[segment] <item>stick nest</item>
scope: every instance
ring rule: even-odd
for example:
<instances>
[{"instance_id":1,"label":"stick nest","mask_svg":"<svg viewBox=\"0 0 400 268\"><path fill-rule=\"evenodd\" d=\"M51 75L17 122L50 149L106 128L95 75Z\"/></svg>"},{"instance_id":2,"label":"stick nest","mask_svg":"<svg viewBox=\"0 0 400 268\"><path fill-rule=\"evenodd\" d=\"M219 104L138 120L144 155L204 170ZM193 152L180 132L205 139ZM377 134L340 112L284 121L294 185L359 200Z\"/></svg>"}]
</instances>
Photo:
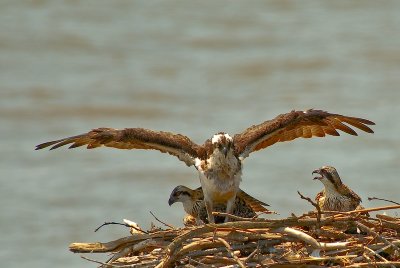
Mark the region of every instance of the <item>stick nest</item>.
<instances>
[{"instance_id":1,"label":"stick nest","mask_svg":"<svg viewBox=\"0 0 400 268\"><path fill-rule=\"evenodd\" d=\"M131 235L106 243L72 243L69 248L74 253L111 253L111 258L103 262L95 260L82 256L82 258L99 264L103 267L257 267L324 267L328 266L345 267L400 267L400 219L380 214L370 217L362 213L400 208L396 205L346 212L312 212L299 216L294 216L283 219L266 219L256 218L218 224L208 224L199 226L182 228L174 228L170 226L165 229L153 228L149 231L142 231L136 227L131 227Z\"/></svg>"}]
</instances>

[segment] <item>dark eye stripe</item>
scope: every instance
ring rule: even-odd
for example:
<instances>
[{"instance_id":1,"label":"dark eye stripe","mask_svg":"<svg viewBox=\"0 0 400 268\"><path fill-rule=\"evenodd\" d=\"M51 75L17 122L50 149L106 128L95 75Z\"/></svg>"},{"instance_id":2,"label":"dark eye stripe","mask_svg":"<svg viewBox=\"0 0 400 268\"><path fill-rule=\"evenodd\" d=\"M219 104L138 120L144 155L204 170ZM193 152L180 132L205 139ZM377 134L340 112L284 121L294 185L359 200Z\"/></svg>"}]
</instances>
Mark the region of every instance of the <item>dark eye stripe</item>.
<instances>
[{"instance_id":1,"label":"dark eye stripe","mask_svg":"<svg viewBox=\"0 0 400 268\"><path fill-rule=\"evenodd\" d=\"M334 180L331 174L325 170L323 170L324 177L325 177L331 182L333 183L331 184L335 184L334 181Z\"/></svg>"}]
</instances>

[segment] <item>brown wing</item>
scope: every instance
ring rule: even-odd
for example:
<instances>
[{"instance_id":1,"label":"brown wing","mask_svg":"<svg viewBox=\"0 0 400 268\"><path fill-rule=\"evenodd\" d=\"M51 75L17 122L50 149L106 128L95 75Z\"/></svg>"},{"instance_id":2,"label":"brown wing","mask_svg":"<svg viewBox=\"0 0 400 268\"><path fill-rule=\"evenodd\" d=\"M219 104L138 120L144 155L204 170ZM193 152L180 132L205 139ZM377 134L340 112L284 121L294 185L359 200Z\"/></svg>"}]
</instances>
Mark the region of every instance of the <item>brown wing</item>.
<instances>
[{"instance_id":1,"label":"brown wing","mask_svg":"<svg viewBox=\"0 0 400 268\"><path fill-rule=\"evenodd\" d=\"M290 141L297 138L310 138L314 136L323 137L326 135L339 136L338 129L351 135L357 135L357 133L350 127L347 124L369 133L373 133L373 130L366 125L374 125L375 123L365 119L334 114L320 110L315 110L311 109L304 111L292 111L288 113L279 115L275 118L257 125L253 125L241 133L234 136L235 152L243 158L247 157L250 153L267 147L277 142Z\"/></svg>"},{"instance_id":2,"label":"brown wing","mask_svg":"<svg viewBox=\"0 0 400 268\"><path fill-rule=\"evenodd\" d=\"M50 151L65 145L70 144L69 148L74 148L87 145L87 149L91 149L103 146L116 148L119 149L151 149L158 150L164 153L168 153L177 157L189 166L194 164L194 160L200 151L200 147L185 136L168 132L156 131L140 128L128 128L120 130L111 128L98 128L83 134L49 142L44 143L36 146L36 150L45 148L51 146Z\"/></svg>"},{"instance_id":3,"label":"brown wing","mask_svg":"<svg viewBox=\"0 0 400 268\"><path fill-rule=\"evenodd\" d=\"M354 203L354 207L357 207L362 201L361 197L358 195L352 190L348 187L345 185L343 183L340 187L340 193L351 198L352 202Z\"/></svg>"},{"instance_id":4,"label":"brown wing","mask_svg":"<svg viewBox=\"0 0 400 268\"><path fill-rule=\"evenodd\" d=\"M355 193L355 192L345 185L343 183L342 187L342 191L341 192L345 195L351 198L352 205L352 209L357 210L361 210L365 208L360 204L362 201L361 197ZM371 215L367 212L366 212L362 214L364 214L369 217Z\"/></svg>"},{"instance_id":5,"label":"brown wing","mask_svg":"<svg viewBox=\"0 0 400 268\"><path fill-rule=\"evenodd\" d=\"M193 189L192 196L193 200L204 200L204 194L202 188L203 187L200 187L196 188L194 191Z\"/></svg>"},{"instance_id":6,"label":"brown wing","mask_svg":"<svg viewBox=\"0 0 400 268\"><path fill-rule=\"evenodd\" d=\"M251 196L242 190L238 190L240 191L237 194L237 198L242 199L246 206L250 208L252 208L250 209L255 212L274 213L264 207L269 205Z\"/></svg>"}]
</instances>

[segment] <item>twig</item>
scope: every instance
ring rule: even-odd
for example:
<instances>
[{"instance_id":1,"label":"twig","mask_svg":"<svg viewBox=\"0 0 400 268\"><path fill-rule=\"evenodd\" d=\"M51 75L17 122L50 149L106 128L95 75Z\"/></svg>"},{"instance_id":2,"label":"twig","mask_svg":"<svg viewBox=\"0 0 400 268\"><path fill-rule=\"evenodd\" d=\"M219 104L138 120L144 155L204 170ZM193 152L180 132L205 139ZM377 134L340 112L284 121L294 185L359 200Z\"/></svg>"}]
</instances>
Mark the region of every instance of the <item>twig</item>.
<instances>
[{"instance_id":1,"label":"twig","mask_svg":"<svg viewBox=\"0 0 400 268\"><path fill-rule=\"evenodd\" d=\"M158 245L158 243L157 241L152 239L148 239L140 242L132 246L126 247L118 252L119 253L114 254L114 256L107 261L107 264L110 264L119 258L127 256L129 253L133 253L141 250L148 247L152 247Z\"/></svg>"},{"instance_id":2,"label":"twig","mask_svg":"<svg viewBox=\"0 0 400 268\"><path fill-rule=\"evenodd\" d=\"M395 205L393 206L389 206L379 207L364 209L356 210L345 212L336 212L343 215L349 215L357 213L371 212L375 211L388 210L396 209L400 209L400 205Z\"/></svg>"},{"instance_id":3,"label":"twig","mask_svg":"<svg viewBox=\"0 0 400 268\"><path fill-rule=\"evenodd\" d=\"M381 198L373 197L368 197L368 199L369 201L376 200L384 201L392 203L398 205L400 205L400 203L390 200Z\"/></svg>"},{"instance_id":4,"label":"twig","mask_svg":"<svg viewBox=\"0 0 400 268\"><path fill-rule=\"evenodd\" d=\"M260 221L264 221L264 219L252 218L248 218L242 217L227 213L223 212L213 212L211 213L215 216L228 217L235 220L242 221L255 221L259 220Z\"/></svg>"},{"instance_id":5,"label":"twig","mask_svg":"<svg viewBox=\"0 0 400 268\"><path fill-rule=\"evenodd\" d=\"M127 227L132 228L142 233L148 234L149 233L141 229L125 223L113 222L104 222L103 224L96 228L94 232L96 232L103 227L107 225L121 225Z\"/></svg>"},{"instance_id":6,"label":"twig","mask_svg":"<svg viewBox=\"0 0 400 268\"><path fill-rule=\"evenodd\" d=\"M295 226L299 227L304 226L312 226L316 224L316 219L308 218L304 219L288 218L289 219L273 220L253 221L244 221L230 222L219 224L208 224L194 228L187 232L175 238L173 242L169 244L166 250L166 255L164 259L157 267L171 267L176 258L175 254L185 241L194 237L207 233L212 232L216 229L225 228L257 229L268 228L278 228L284 226ZM346 222L353 219L350 217L343 217L335 220L337 222L341 221ZM332 219L321 219L321 225L327 224L332 222Z\"/></svg>"},{"instance_id":7,"label":"twig","mask_svg":"<svg viewBox=\"0 0 400 268\"><path fill-rule=\"evenodd\" d=\"M83 259L87 260L88 261L96 263L102 265L109 265L106 263L102 262L92 259L86 257L81 255L80 257Z\"/></svg>"},{"instance_id":8,"label":"twig","mask_svg":"<svg viewBox=\"0 0 400 268\"><path fill-rule=\"evenodd\" d=\"M150 234L138 234L140 233L135 234L112 241L105 243L98 242L92 243L71 243L69 246L70 251L77 253L98 253L111 252L116 250L139 242L145 240L152 238L152 239L161 238L165 240L171 240L177 236L183 231L179 230L170 230L168 231L163 231Z\"/></svg>"},{"instance_id":9,"label":"twig","mask_svg":"<svg viewBox=\"0 0 400 268\"><path fill-rule=\"evenodd\" d=\"M215 248L205 249L200 249L195 251L191 251L185 256L192 257L198 257L210 255L218 253L224 251L226 251L226 247L213 247ZM256 246L255 242L249 242L251 243L243 244L236 244L231 246L232 250L242 250L251 249L255 247ZM257 242L257 247L259 247L258 245L264 246L269 245L267 246L272 246L281 243L282 241L278 239L273 239L275 240L262 240Z\"/></svg>"},{"instance_id":10,"label":"twig","mask_svg":"<svg viewBox=\"0 0 400 268\"><path fill-rule=\"evenodd\" d=\"M116 267L120 268L118 267L131 267L133 266L129 264L127 265L114 265L98 261L81 255L80 257L83 259L87 260L88 261L96 263L102 265L99 267L106 267L111 268Z\"/></svg>"},{"instance_id":11,"label":"twig","mask_svg":"<svg viewBox=\"0 0 400 268\"><path fill-rule=\"evenodd\" d=\"M116 222L104 222L103 224L96 228L94 232L96 232L103 227L107 225L121 225L127 227L131 227L127 224Z\"/></svg>"},{"instance_id":12,"label":"twig","mask_svg":"<svg viewBox=\"0 0 400 268\"><path fill-rule=\"evenodd\" d=\"M398 251L400 251L399 247L398 247L394 244L368 227L360 222L355 222L355 223L357 227L371 235L376 237L384 243L391 246Z\"/></svg>"},{"instance_id":13,"label":"twig","mask_svg":"<svg viewBox=\"0 0 400 268\"><path fill-rule=\"evenodd\" d=\"M284 233L288 235L304 242L310 245L315 249L323 249L327 250L336 249L342 249L346 247L350 242L346 242L322 243L318 242L316 239L305 233L299 230L294 229L289 227L282 227L274 230L272 231L277 232L279 232Z\"/></svg>"},{"instance_id":14,"label":"twig","mask_svg":"<svg viewBox=\"0 0 400 268\"><path fill-rule=\"evenodd\" d=\"M376 214L376 218L384 220L390 222L394 223L398 223L400 220L400 218L392 217L387 215L381 214Z\"/></svg>"},{"instance_id":15,"label":"twig","mask_svg":"<svg viewBox=\"0 0 400 268\"><path fill-rule=\"evenodd\" d=\"M191 261L192 262L193 262L199 265L200 265L204 266L205 264L192 258L188 256L189 265Z\"/></svg>"},{"instance_id":16,"label":"twig","mask_svg":"<svg viewBox=\"0 0 400 268\"><path fill-rule=\"evenodd\" d=\"M400 262L399 262L393 261L395 262L382 262L364 263L358 263L347 266L347 268L354 268L371 267L398 267L400 266Z\"/></svg>"},{"instance_id":17,"label":"twig","mask_svg":"<svg viewBox=\"0 0 400 268\"><path fill-rule=\"evenodd\" d=\"M221 238L217 238L218 241L222 242L222 243L226 248L228 252L229 254L230 252L231 257L235 260L240 267L245 268L247 267L243 264L243 263L233 252L231 247L227 241Z\"/></svg>"},{"instance_id":18,"label":"twig","mask_svg":"<svg viewBox=\"0 0 400 268\"><path fill-rule=\"evenodd\" d=\"M321 219L321 210L320 206L308 197L303 196L299 191L296 192L300 195L301 199L303 199L309 202L310 203L316 208L317 212L317 223L318 223L317 227L319 228L319 226Z\"/></svg>"},{"instance_id":19,"label":"twig","mask_svg":"<svg viewBox=\"0 0 400 268\"><path fill-rule=\"evenodd\" d=\"M150 211L150 214L159 222L172 229L177 229L175 227L160 220L151 212L153 211Z\"/></svg>"},{"instance_id":20,"label":"twig","mask_svg":"<svg viewBox=\"0 0 400 268\"><path fill-rule=\"evenodd\" d=\"M245 260L245 263L248 263L255 255L259 253L260 247L260 241L261 240L257 241L257 246L255 250L249 254Z\"/></svg>"},{"instance_id":21,"label":"twig","mask_svg":"<svg viewBox=\"0 0 400 268\"><path fill-rule=\"evenodd\" d=\"M364 245L364 249L369 252L368 255L373 255L385 262L390 262L387 260L383 257L371 249L365 246Z\"/></svg>"}]
</instances>

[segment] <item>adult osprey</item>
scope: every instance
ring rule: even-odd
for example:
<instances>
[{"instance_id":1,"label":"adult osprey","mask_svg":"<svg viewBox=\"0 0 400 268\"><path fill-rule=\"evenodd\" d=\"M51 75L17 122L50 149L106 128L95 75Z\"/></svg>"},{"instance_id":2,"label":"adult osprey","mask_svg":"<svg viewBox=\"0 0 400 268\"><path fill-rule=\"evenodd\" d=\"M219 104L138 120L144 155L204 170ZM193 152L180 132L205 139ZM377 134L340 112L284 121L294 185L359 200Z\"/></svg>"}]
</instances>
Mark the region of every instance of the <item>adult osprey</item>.
<instances>
[{"instance_id":1,"label":"adult osprey","mask_svg":"<svg viewBox=\"0 0 400 268\"><path fill-rule=\"evenodd\" d=\"M365 119L334 114L319 110L310 109L305 111L292 111L288 113L279 115L274 119L249 127L241 133L231 136L223 132L218 133L201 145L196 144L184 135L160 131L156 131L140 128L128 128L120 130L111 128L102 128L94 129L84 134L44 143L37 146L36 150L51 146L52 150L67 144L71 144L69 148L79 147L85 145L90 149L102 146L112 147L120 149L153 149L176 156L188 166L194 166L198 171L206 205L209 221L214 223L213 210L213 203L226 202L226 212L232 214L234 202L241 181L242 161L251 153L267 147L277 142L290 141L299 137L310 138L314 136L322 137L326 135L339 136L338 129L351 135L358 135L355 131L345 124L350 125L366 132L374 133L367 125L375 125L370 121Z\"/></svg>"}]
</instances>

